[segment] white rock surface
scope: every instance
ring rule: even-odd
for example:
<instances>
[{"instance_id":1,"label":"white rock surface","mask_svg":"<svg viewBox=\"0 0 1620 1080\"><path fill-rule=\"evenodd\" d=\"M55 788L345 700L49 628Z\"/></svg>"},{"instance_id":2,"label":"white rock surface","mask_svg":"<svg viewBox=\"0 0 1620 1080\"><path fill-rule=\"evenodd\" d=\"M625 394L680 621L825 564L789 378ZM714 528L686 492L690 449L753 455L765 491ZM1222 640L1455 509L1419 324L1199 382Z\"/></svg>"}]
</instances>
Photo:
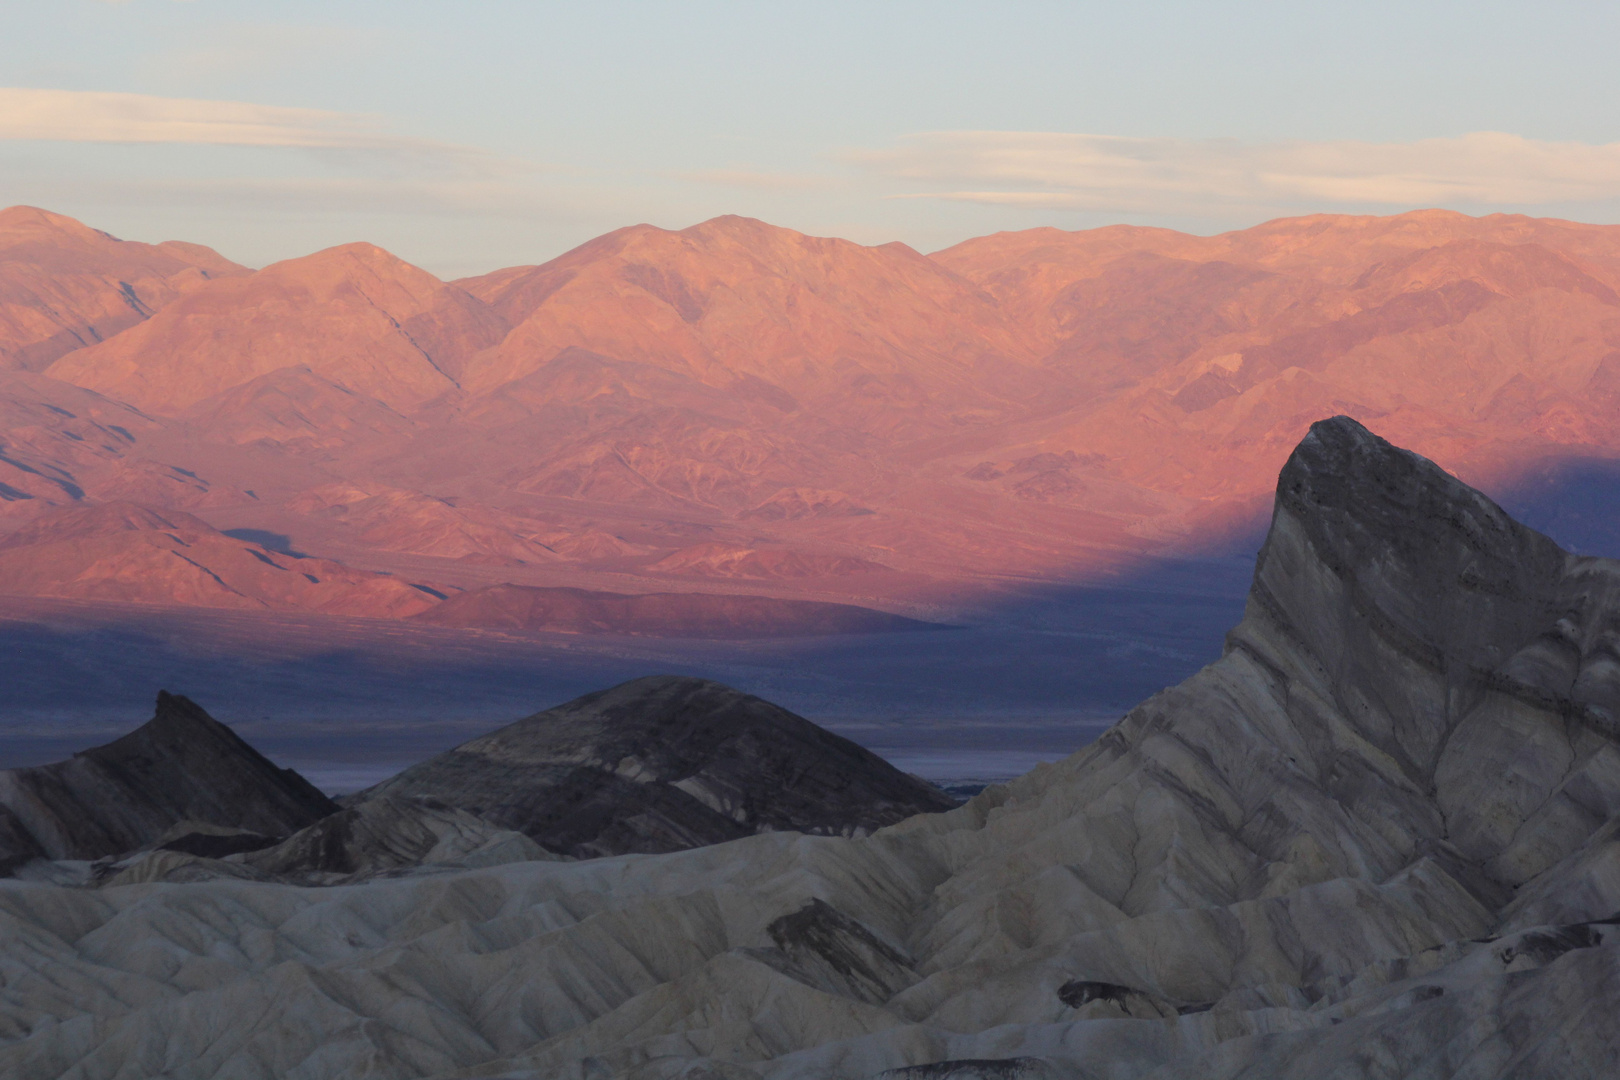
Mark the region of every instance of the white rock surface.
<instances>
[{"instance_id":1,"label":"white rock surface","mask_svg":"<svg viewBox=\"0 0 1620 1080\"><path fill-rule=\"evenodd\" d=\"M919 816L861 839L770 833L674 854L510 863L316 888L229 878L77 888L20 880L0 882L0 1075L19 1078L458 1077L979 1080L1183 1078L1615 1077L1620 1069L1620 759L1620 565L1568 556L1429 464L1340 419L1317 425L1287 466L1248 612L1220 662L1138 707L1097 743L944 814Z\"/></svg>"}]
</instances>

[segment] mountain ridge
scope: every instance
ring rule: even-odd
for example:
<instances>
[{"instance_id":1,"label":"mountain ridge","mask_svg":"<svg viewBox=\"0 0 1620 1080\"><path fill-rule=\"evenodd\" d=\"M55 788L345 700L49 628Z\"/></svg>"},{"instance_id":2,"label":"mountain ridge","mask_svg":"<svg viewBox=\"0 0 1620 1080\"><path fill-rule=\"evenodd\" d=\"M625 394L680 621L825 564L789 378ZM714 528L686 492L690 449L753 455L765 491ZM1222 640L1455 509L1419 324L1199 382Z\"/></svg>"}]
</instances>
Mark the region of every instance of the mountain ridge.
<instances>
[{"instance_id":1,"label":"mountain ridge","mask_svg":"<svg viewBox=\"0 0 1620 1080\"><path fill-rule=\"evenodd\" d=\"M1260 527L1275 472L1315 418L1353 414L1505 499L1542 499L1530 478L1575 462L1620 461L1620 441L1605 416L1620 396L1620 233L1610 226L1419 211L1385 218L1319 214L1208 237L1120 226L1076 232L1042 228L969 240L929 256L891 245L868 247L729 216L675 231L640 225L614 231L544 263L446 283L367 244L348 245L201 285L105 342L67 354L29 385L0 383L0 528L17 526L53 506L123 497L196 513L218 526L284 534L298 549L397 573L425 574L418 557L438 559L431 575L457 587L600 588L651 594L678 580L743 575L742 562L693 553L756 552L793 572L746 570L784 598L846 602L852 566L870 603L901 608L970 589L992 595L1010 581L1102 581L1145 559L1223 551ZM87 392L66 377L140 410L126 440L77 421ZM354 512L298 510L335 484L387 495ZM820 491L861 513L789 512L802 491Z\"/></svg>"}]
</instances>

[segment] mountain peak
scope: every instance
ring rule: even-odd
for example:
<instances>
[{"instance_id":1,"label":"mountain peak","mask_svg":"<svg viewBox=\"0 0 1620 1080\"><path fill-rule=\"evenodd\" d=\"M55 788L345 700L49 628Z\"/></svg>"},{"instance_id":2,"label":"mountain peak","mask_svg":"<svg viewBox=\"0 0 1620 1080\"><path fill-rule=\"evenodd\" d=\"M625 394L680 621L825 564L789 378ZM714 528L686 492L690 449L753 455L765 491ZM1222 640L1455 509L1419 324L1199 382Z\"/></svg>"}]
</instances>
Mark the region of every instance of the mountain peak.
<instances>
[{"instance_id":1,"label":"mountain peak","mask_svg":"<svg viewBox=\"0 0 1620 1080\"><path fill-rule=\"evenodd\" d=\"M121 854L151 843L183 820L279 837L304 827L337 810L337 806L294 771L277 767L195 703L182 696L160 690L152 719L112 742L80 752L68 761L0 773L0 818L9 813L23 824L23 834L0 836L0 866L13 866L31 856L82 859Z\"/></svg>"},{"instance_id":2,"label":"mountain peak","mask_svg":"<svg viewBox=\"0 0 1620 1080\"><path fill-rule=\"evenodd\" d=\"M415 766L371 790L373 794L437 799L528 835L548 849L578 855L664 851L727 840L757 832L788 830L835 835L876 829L917 813L950 809L954 802L937 789L900 771L871 752L768 701L710 680L686 676L660 675L636 679L528 717Z\"/></svg>"},{"instance_id":3,"label":"mountain peak","mask_svg":"<svg viewBox=\"0 0 1620 1080\"><path fill-rule=\"evenodd\" d=\"M271 277L305 278L349 277L357 271L386 278L419 282L425 285L443 287L442 282L437 277L377 245L362 241L356 241L323 249L310 254L280 261L267 267L261 273Z\"/></svg>"},{"instance_id":4,"label":"mountain peak","mask_svg":"<svg viewBox=\"0 0 1620 1080\"><path fill-rule=\"evenodd\" d=\"M110 234L92 228L73 218L37 207L25 205L17 205L0 210L0 233L52 233L69 236L79 240L121 242Z\"/></svg>"}]
</instances>

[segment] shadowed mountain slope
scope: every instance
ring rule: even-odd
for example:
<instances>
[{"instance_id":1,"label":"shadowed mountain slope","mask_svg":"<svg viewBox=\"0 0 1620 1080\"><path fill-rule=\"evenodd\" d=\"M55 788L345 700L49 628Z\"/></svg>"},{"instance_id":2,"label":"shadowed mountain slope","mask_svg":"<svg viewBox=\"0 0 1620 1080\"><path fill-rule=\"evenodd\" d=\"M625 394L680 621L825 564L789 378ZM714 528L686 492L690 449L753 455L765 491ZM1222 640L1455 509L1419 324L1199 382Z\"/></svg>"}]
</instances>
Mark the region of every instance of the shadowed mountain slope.
<instances>
[{"instance_id":1,"label":"shadowed mountain slope","mask_svg":"<svg viewBox=\"0 0 1620 1080\"><path fill-rule=\"evenodd\" d=\"M842 835L868 832L915 814L950 809L956 802L933 786L902 773L864 749L766 701L706 680L656 675L592 694L517 722L408 769L359 797L431 797L527 835L550 850L575 855L670 851L776 830Z\"/></svg>"},{"instance_id":2,"label":"shadowed mountain slope","mask_svg":"<svg viewBox=\"0 0 1620 1080\"><path fill-rule=\"evenodd\" d=\"M733 594L679 593L627 594L566 588L542 588L500 585L456 595L416 616L419 621L450 626L705 638L787 637L838 634L884 633L944 630L948 627L854 605Z\"/></svg>"},{"instance_id":3,"label":"shadowed mountain slope","mask_svg":"<svg viewBox=\"0 0 1620 1080\"><path fill-rule=\"evenodd\" d=\"M21 1035L0 1047L0 1066L16 1077L53 1077L82 1064L137 1077L193 1061L215 1073L280 1055L319 1077L385 1067L397 1075L644 1076L716 1075L781 1080L925 1075L1316 1080L1595 1078L1612 1075L1620 1046L1612 1016L1620 997L1620 680L1613 635L1620 612L1620 563L1568 555L1435 466L1342 417L1315 424L1283 469L1248 608L1219 662L1135 708L1099 742L946 813L919 815L863 838L772 833L651 857L518 864L332 890L296 890L221 879L178 890L69 890L0 883L0 908L19 930L0 939L9 975L0 1009ZM616 745L602 705L649 690L643 682L591 697L550 715L584 730L523 750L547 713L464 748L475 760L430 766L471 793L482 770L579 766L655 788L678 741ZM303 960L262 965L267 939ZM405 1038L385 1017L423 1017ZM699 698L720 688L662 680ZM264 1024L233 1025L248 1002Z\"/></svg>"},{"instance_id":4,"label":"shadowed mountain slope","mask_svg":"<svg viewBox=\"0 0 1620 1080\"><path fill-rule=\"evenodd\" d=\"M304 828L338 808L294 771L275 767L228 729L186 698L159 692L154 718L124 737L56 764L0 771L0 864L7 872L31 858L91 859L120 854L154 842L182 820L279 837Z\"/></svg>"}]
</instances>

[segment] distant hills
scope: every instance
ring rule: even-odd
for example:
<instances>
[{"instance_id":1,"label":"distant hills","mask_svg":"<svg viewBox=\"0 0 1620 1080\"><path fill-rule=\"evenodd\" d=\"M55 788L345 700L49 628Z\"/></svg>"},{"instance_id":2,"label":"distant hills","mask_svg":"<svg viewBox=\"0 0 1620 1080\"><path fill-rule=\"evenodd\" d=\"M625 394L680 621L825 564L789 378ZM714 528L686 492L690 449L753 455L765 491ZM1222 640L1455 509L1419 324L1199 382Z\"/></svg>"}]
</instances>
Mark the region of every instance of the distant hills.
<instances>
[{"instance_id":1,"label":"distant hills","mask_svg":"<svg viewBox=\"0 0 1620 1080\"><path fill-rule=\"evenodd\" d=\"M1250 537L1285 456L1315 419L1350 414L1499 496L1577 463L1620 458L1620 227L1426 210L1387 218L1314 215L1207 238L1158 229L1034 230L977 238L927 257L898 243L869 248L728 216L675 232L640 225L607 234L549 262L446 283L370 244L353 243L251 272L195 244L130 244L43 209L0 210L0 531L68 509L129 500L158 513L184 511L217 530L283 535L297 551L447 595L504 585L631 594L735 592L865 606L930 620L958 585L1096 576L1156 555L1196 553ZM4 590L82 596L55 559L5 576ZM141 602L198 603L176 580L142 585ZM401 617L411 605L380 603L373 614Z\"/></svg>"}]
</instances>

